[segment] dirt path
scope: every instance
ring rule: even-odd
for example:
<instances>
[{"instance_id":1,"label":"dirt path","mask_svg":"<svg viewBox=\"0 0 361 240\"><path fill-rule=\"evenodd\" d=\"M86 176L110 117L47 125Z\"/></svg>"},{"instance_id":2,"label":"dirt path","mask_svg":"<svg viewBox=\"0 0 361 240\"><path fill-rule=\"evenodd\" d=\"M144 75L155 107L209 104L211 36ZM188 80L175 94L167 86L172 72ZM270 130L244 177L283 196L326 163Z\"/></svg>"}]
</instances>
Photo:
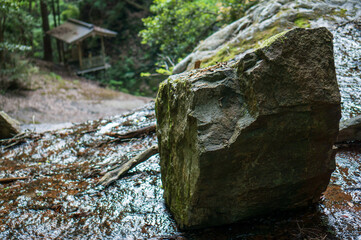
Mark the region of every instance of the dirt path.
<instances>
[{"instance_id":1,"label":"dirt path","mask_svg":"<svg viewBox=\"0 0 361 240\"><path fill-rule=\"evenodd\" d=\"M65 75L61 76L52 72L43 69L32 76L32 83L31 90L26 90L5 93L0 95L0 110L4 111L23 124L46 124L75 123L98 119L119 114L142 106L146 103L152 100L151 98L139 97L100 87L97 83L74 76Z\"/></svg>"}]
</instances>

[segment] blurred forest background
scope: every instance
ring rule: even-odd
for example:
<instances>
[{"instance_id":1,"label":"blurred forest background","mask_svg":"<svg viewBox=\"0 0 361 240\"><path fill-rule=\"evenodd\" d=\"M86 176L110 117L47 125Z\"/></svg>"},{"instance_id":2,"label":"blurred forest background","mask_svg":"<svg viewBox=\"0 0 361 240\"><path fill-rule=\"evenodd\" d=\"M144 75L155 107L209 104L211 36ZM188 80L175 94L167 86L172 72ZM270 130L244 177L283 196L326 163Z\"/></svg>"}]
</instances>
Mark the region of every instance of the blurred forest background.
<instances>
[{"instance_id":1,"label":"blurred forest background","mask_svg":"<svg viewBox=\"0 0 361 240\"><path fill-rule=\"evenodd\" d=\"M29 76L38 70L36 65L37 59L42 59L59 65L59 43L45 32L63 23L69 18L73 18L112 30L118 33L115 38L105 38L105 46L107 61L113 66L104 72L88 74L84 77L98 82L107 87L136 95L154 96L157 90L159 82L171 74L173 66L193 50L199 42L223 26L241 17L248 8L255 4L255 0L146 0L19 0L0 0L0 91L3 92L15 89L27 89L29 85Z\"/></svg>"}]
</instances>

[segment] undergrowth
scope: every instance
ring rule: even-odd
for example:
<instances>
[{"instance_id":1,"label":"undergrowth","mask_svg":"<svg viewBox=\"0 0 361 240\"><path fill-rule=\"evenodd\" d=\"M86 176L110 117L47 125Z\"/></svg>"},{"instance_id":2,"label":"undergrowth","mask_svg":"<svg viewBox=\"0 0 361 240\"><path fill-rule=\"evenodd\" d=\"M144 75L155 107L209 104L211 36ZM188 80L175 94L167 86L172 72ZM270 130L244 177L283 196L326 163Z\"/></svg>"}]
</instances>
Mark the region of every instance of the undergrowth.
<instances>
[{"instance_id":1,"label":"undergrowth","mask_svg":"<svg viewBox=\"0 0 361 240\"><path fill-rule=\"evenodd\" d=\"M0 91L3 93L10 90L28 90L32 88L31 75L38 72L38 68L34 66L26 59L16 54L9 54L7 57L7 61L4 68L0 69Z\"/></svg>"}]
</instances>

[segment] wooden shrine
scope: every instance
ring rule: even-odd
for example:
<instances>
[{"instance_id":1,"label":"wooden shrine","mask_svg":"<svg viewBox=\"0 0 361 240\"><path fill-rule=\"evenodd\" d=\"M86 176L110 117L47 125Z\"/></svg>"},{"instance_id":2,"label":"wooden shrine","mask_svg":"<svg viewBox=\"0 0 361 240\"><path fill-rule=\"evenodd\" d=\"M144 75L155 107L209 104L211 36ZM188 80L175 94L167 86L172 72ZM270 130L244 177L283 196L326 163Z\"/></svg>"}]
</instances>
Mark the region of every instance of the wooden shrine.
<instances>
[{"instance_id":1,"label":"wooden shrine","mask_svg":"<svg viewBox=\"0 0 361 240\"><path fill-rule=\"evenodd\" d=\"M64 54L64 62L71 63L78 62L78 74L83 74L87 73L101 70L109 68L110 66L107 62L106 64L105 54L104 37L114 37L118 34L116 32L74 19L68 19L66 22L51 30L46 33L68 45ZM93 56L92 52L86 53L83 49L83 43L85 39L96 36L100 37L100 54ZM89 54L86 58L84 54Z\"/></svg>"}]
</instances>

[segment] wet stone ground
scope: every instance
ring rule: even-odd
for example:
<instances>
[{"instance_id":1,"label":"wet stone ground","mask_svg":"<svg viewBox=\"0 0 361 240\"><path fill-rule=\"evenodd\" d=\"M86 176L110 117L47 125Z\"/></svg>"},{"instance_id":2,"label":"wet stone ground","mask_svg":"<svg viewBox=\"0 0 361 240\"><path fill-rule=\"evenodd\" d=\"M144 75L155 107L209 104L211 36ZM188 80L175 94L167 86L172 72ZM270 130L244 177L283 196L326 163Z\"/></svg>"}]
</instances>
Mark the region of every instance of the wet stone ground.
<instances>
[{"instance_id":1,"label":"wet stone ground","mask_svg":"<svg viewBox=\"0 0 361 240\"><path fill-rule=\"evenodd\" d=\"M26 179L0 185L0 239L143 239L147 238L162 239L312 239L357 239L361 232L361 158L360 147L339 151L336 156L337 169L332 176L331 183L318 205L297 212L277 213L272 216L263 217L226 226L196 231L182 232L178 229L172 217L164 205L162 184L160 177L159 156L156 155L129 172L124 178L107 188L95 185L103 173L157 143L155 135L153 134L125 141L118 141L107 133L124 133L155 124L153 105L151 104L140 110L123 116L118 116L103 120L87 122L68 129L34 135L24 143L9 149L2 147L0 165L0 178L19 177L26 177Z\"/></svg>"},{"instance_id":2,"label":"wet stone ground","mask_svg":"<svg viewBox=\"0 0 361 240\"><path fill-rule=\"evenodd\" d=\"M58 131L32 134L22 142L9 148L5 146L0 146L0 178L22 177L26 179L0 184L0 239L182 239L361 239L361 144L347 149L339 149L336 155L337 168L326 191L316 206L294 212L281 213L215 228L184 232L180 231L164 204L162 184L160 178L159 156L156 155L129 172L125 177L107 188L96 186L97 182L104 173L144 150L157 143L154 133L143 137L121 141L113 137L108 133L124 133L155 124L154 107L152 103L143 108L128 114L95 121L91 121ZM335 62L343 103L343 119L361 113L360 64L360 25L349 23L332 31L335 37Z\"/></svg>"},{"instance_id":3,"label":"wet stone ground","mask_svg":"<svg viewBox=\"0 0 361 240\"><path fill-rule=\"evenodd\" d=\"M88 122L69 129L36 135L26 143L12 149L1 151L0 178L11 177L26 177L28 179L7 184L1 185L0 192L0 239L9 238L15 239L22 238L69 238L95 239L104 238L132 239L146 238L176 233L176 226L167 212L163 203L160 176L159 157L155 156L131 171L127 177L108 188L96 187L96 183L102 173L116 166L156 143L155 135L123 142L113 141L117 139L105 135L109 132L122 133L155 124L154 109L150 106L127 116L120 116L105 120Z\"/></svg>"},{"instance_id":4,"label":"wet stone ground","mask_svg":"<svg viewBox=\"0 0 361 240\"><path fill-rule=\"evenodd\" d=\"M334 54L337 77L341 94L342 102L342 117L345 119L361 114L361 42L361 20L357 22L351 22L340 25L331 30L334 36Z\"/></svg>"}]
</instances>

